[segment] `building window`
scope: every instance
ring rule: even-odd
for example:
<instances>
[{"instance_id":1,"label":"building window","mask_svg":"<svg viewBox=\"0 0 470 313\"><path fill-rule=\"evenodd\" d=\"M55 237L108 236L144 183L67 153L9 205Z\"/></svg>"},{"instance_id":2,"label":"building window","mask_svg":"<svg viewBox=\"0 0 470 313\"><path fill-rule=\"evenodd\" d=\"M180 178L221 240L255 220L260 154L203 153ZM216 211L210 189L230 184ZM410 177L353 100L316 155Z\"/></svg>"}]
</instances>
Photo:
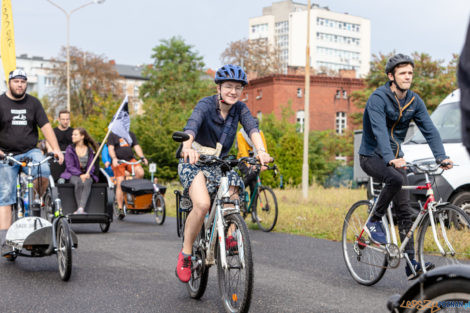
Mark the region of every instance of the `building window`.
<instances>
[{"instance_id":1,"label":"building window","mask_svg":"<svg viewBox=\"0 0 470 313\"><path fill-rule=\"evenodd\" d=\"M343 134L347 126L347 122L346 113L344 112L336 112L336 133L339 134Z\"/></svg>"},{"instance_id":2,"label":"building window","mask_svg":"<svg viewBox=\"0 0 470 313\"><path fill-rule=\"evenodd\" d=\"M298 98L302 98L302 88L298 88L297 91L297 96Z\"/></svg>"},{"instance_id":3,"label":"building window","mask_svg":"<svg viewBox=\"0 0 470 313\"><path fill-rule=\"evenodd\" d=\"M303 134L304 128L305 115L303 110L299 110L301 111L297 111L296 116L296 121L298 125L297 131Z\"/></svg>"},{"instance_id":4,"label":"building window","mask_svg":"<svg viewBox=\"0 0 470 313\"><path fill-rule=\"evenodd\" d=\"M262 90L260 89L258 89L258 94L256 98L258 100L262 99Z\"/></svg>"},{"instance_id":5,"label":"building window","mask_svg":"<svg viewBox=\"0 0 470 313\"><path fill-rule=\"evenodd\" d=\"M138 97L139 95L139 86L135 85L134 88L134 97Z\"/></svg>"},{"instance_id":6,"label":"building window","mask_svg":"<svg viewBox=\"0 0 470 313\"><path fill-rule=\"evenodd\" d=\"M343 95L343 99L347 99L347 91L345 90L342 91Z\"/></svg>"},{"instance_id":7,"label":"building window","mask_svg":"<svg viewBox=\"0 0 470 313\"><path fill-rule=\"evenodd\" d=\"M341 95L341 90L338 89L336 92L335 98L338 99L340 99Z\"/></svg>"}]
</instances>

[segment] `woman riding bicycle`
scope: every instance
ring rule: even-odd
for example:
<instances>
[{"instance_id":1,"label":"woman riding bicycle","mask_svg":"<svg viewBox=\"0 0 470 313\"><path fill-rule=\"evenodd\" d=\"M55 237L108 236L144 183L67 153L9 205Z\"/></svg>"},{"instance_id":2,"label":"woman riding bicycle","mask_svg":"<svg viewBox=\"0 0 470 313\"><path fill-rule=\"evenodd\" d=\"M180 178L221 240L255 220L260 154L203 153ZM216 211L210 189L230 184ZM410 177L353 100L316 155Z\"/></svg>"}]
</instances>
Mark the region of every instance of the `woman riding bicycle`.
<instances>
[{"instance_id":1,"label":"woman riding bicycle","mask_svg":"<svg viewBox=\"0 0 470 313\"><path fill-rule=\"evenodd\" d=\"M411 227L413 219L409 205L409 195L407 190L401 190L402 185L407 185L407 177L404 167L406 163L400 146L404 139L410 123L412 119L425 137L433 153L437 163L443 164L444 169L452 169L452 161L447 157L439 134L430 118L423 100L415 93L409 89L413 79L414 62L410 57L402 54L397 54L388 60L386 67L386 73L389 79L387 83L373 92L367 102L363 118L363 136L359 152L360 156L360 166L368 175L386 184L377 200L376 209L369 221L365 230L374 241L379 244L386 244L386 239L381 219L386 212L389 203L393 200L398 220L398 224L401 242L407 236L407 232ZM414 260L415 254L412 236L405 251L414 267L415 272L419 274L422 266ZM409 279L417 278L407 264L406 273ZM433 264L425 264L428 269L432 268Z\"/></svg>"},{"instance_id":2,"label":"woman riding bicycle","mask_svg":"<svg viewBox=\"0 0 470 313\"><path fill-rule=\"evenodd\" d=\"M216 191L221 175L220 168L216 166L198 165L199 154L215 154L221 156L227 155L232 145L236 135L238 122L240 122L256 147L261 164L268 163L272 159L263 147L263 142L257 128L256 123L245 103L239 101L243 88L247 83L247 77L242 68L236 65L225 65L216 72L215 79L218 94L201 99L194 109L183 130L191 137L183 143L182 154L178 168L179 177L185 191L192 200L193 207L187 218L185 225L183 247L178 257L176 273L181 282L188 282L191 276L191 256L193 243L202 226L204 219L211 205L210 194ZM232 170L228 174L230 185L230 192L235 199L238 195L237 188L244 188L241 178ZM229 236L227 240L229 247L237 245L235 239Z\"/></svg>"}]
</instances>

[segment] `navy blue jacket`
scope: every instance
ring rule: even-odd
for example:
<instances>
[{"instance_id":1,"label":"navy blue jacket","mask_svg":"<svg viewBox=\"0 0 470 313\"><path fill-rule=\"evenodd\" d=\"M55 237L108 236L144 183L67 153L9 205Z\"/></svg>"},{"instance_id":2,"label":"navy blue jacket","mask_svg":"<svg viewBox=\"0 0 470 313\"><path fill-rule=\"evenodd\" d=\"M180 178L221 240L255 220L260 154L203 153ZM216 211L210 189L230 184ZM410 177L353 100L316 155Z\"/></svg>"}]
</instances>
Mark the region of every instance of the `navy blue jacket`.
<instances>
[{"instance_id":1,"label":"navy blue jacket","mask_svg":"<svg viewBox=\"0 0 470 313\"><path fill-rule=\"evenodd\" d=\"M224 120L220 113L218 102L218 95L202 98L194 109L183 130L193 136L195 141L204 146L215 148L224 130L228 117ZM229 115L233 114L233 118L230 129L223 144L221 156L227 155L235 139L239 121L250 136L254 132L258 132L256 123L245 103L239 101L230 108Z\"/></svg>"},{"instance_id":2,"label":"navy blue jacket","mask_svg":"<svg viewBox=\"0 0 470 313\"><path fill-rule=\"evenodd\" d=\"M359 155L371 156L376 155L382 158L387 165L391 160L403 157L401 146L403 142L411 121L413 119L427 141L437 162L447 159L440 135L432 122L430 118L423 100L415 93L408 89L403 106L401 106L398 99L390 88L390 81L386 84L376 89L368 99L364 113L363 120L363 132L361 145L359 151Z\"/></svg>"}]
</instances>

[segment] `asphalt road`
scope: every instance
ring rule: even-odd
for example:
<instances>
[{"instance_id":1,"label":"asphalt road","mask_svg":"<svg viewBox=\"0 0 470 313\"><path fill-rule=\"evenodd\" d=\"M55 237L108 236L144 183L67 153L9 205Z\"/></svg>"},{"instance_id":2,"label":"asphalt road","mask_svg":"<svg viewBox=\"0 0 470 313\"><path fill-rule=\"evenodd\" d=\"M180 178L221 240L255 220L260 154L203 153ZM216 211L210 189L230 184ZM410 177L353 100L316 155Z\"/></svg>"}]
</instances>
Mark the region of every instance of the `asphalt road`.
<instances>
[{"instance_id":1,"label":"asphalt road","mask_svg":"<svg viewBox=\"0 0 470 313\"><path fill-rule=\"evenodd\" d=\"M216 267L212 267L206 294L198 301L189 298L185 285L178 281L174 273L177 255L181 246L180 240L176 235L175 218L167 218L163 226L156 226L151 215L129 215L123 222L114 221L108 233L101 233L98 224L72 225L78 236L79 246L73 253L73 270L71 279L67 282L61 281L58 272L56 256L30 259L18 257L15 263L0 259L0 312L202 312L220 312ZM382 280L373 287L361 286L352 280L344 264L340 243L311 238L275 233L265 233L255 230L249 230L254 254L255 273L253 298L250 312L346 312L386 312L386 300L393 294L403 292L410 283L406 279L403 265L394 270L388 270Z\"/></svg>"}]
</instances>

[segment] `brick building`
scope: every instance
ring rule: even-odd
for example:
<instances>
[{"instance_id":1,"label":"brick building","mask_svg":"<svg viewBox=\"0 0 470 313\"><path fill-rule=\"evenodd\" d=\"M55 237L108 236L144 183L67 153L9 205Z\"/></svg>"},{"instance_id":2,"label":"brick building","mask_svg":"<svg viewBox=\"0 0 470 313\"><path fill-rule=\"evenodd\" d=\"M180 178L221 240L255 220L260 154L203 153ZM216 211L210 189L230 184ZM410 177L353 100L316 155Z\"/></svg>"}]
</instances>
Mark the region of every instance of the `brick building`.
<instances>
[{"instance_id":1,"label":"brick building","mask_svg":"<svg viewBox=\"0 0 470 313\"><path fill-rule=\"evenodd\" d=\"M318 75L311 76L310 85L310 130L328 130L335 129L337 133L343 133L345 129L351 128L351 113L361 112L361 109L356 108L352 103L350 95L354 91L364 88L364 82L362 79L352 78L356 74L343 71L339 77L335 77ZM242 97L242 101L246 103L251 112L261 118L263 114L268 114L273 113L277 118L281 119L282 108L290 104L292 109L296 113L290 119L291 123L299 122L299 131L303 131L305 92L305 80L304 75L296 73L284 75L278 74L252 79L244 90Z\"/></svg>"}]
</instances>

